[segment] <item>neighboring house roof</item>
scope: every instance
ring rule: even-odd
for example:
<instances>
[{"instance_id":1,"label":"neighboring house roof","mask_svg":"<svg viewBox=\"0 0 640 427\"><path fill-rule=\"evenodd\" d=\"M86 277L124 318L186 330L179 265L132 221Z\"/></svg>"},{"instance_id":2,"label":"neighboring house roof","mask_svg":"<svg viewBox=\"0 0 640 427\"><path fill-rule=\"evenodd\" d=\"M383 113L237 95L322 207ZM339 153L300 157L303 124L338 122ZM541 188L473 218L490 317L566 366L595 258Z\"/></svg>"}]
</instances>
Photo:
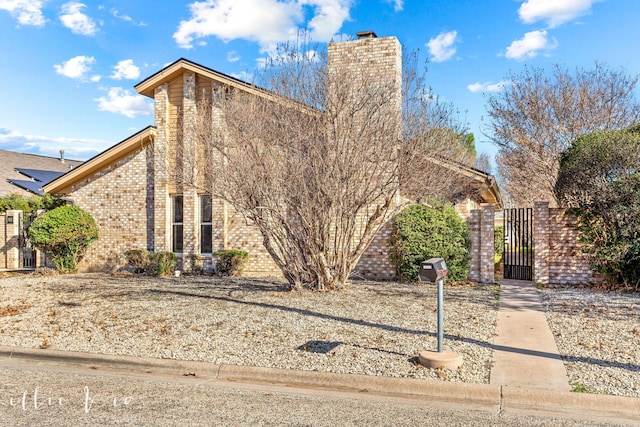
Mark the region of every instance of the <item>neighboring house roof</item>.
<instances>
[{"instance_id":1,"label":"neighboring house roof","mask_svg":"<svg viewBox=\"0 0 640 427\"><path fill-rule=\"evenodd\" d=\"M139 148L143 147L152 142L155 136L155 126L149 126L92 158L65 174L43 186L43 190L48 193L57 194L67 194L71 192L73 184L79 181L126 156Z\"/></svg>"},{"instance_id":2,"label":"neighboring house roof","mask_svg":"<svg viewBox=\"0 0 640 427\"><path fill-rule=\"evenodd\" d=\"M470 179L472 183L472 188L473 194L477 196L482 203L491 203L495 204L495 210L503 209L503 202L500 190L494 176L478 169L444 157L431 157L429 160L441 166L454 171Z\"/></svg>"},{"instance_id":3,"label":"neighboring house roof","mask_svg":"<svg viewBox=\"0 0 640 427\"><path fill-rule=\"evenodd\" d=\"M2 160L0 163L0 196L6 196L11 194L30 195L43 193L41 188L45 184L75 167L82 164L82 161L62 159L57 157L51 157L32 154L21 153L5 150L0 150L0 157Z\"/></svg>"}]
</instances>

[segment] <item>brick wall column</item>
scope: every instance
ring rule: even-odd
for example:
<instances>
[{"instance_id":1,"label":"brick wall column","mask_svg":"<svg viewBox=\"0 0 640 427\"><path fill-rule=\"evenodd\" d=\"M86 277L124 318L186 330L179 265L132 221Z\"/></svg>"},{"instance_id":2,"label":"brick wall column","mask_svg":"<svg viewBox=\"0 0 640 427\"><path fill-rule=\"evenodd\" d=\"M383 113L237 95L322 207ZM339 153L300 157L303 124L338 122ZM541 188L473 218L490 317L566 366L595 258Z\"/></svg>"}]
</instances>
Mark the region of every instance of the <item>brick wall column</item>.
<instances>
[{"instance_id":1,"label":"brick wall column","mask_svg":"<svg viewBox=\"0 0 640 427\"><path fill-rule=\"evenodd\" d=\"M195 122L197 118L196 95L196 78L194 73L187 72L183 74L183 107L182 114L183 180L184 184L183 189L183 235L184 239L183 260L183 269L188 272L190 268L189 256L199 253L199 206L198 193L196 188L198 175L197 162L197 139L195 135Z\"/></svg>"},{"instance_id":2,"label":"brick wall column","mask_svg":"<svg viewBox=\"0 0 640 427\"><path fill-rule=\"evenodd\" d=\"M480 249L480 283L492 283L495 281L494 270L494 233L495 211L494 204L481 204Z\"/></svg>"},{"instance_id":3,"label":"brick wall column","mask_svg":"<svg viewBox=\"0 0 640 427\"><path fill-rule=\"evenodd\" d=\"M154 119L156 127L156 135L153 152L153 172L154 176L153 203L154 208L152 248L154 252L170 251L171 247L169 225L170 215L170 209L168 185L169 161L169 111L168 84L163 84L155 89L154 97L155 103L155 108Z\"/></svg>"},{"instance_id":4,"label":"brick wall column","mask_svg":"<svg viewBox=\"0 0 640 427\"><path fill-rule=\"evenodd\" d=\"M534 283L548 284L550 279L549 274L549 202L535 202L533 219L534 223L533 229L534 253Z\"/></svg>"},{"instance_id":5,"label":"brick wall column","mask_svg":"<svg viewBox=\"0 0 640 427\"><path fill-rule=\"evenodd\" d=\"M6 229L5 245L6 259L6 264L8 269L17 269L21 267L20 250L20 234L23 217L23 212L19 210L7 210L5 215Z\"/></svg>"},{"instance_id":6,"label":"brick wall column","mask_svg":"<svg viewBox=\"0 0 640 427\"><path fill-rule=\"evenodd\" d=\"M469 274L469 279L478 282L481 280L480 271L481 262L480 260L481 246L480 228L481 210L473 210L467 222L467 225L469 230L471 242L471 258Z\"/></svg>"},{"instance_id":7,"label":"brick wall column","mask_svg":"<svg viewBox=\"0 0 640 427\"><path fill-rule=\"evenodd\" d=\"M217 198L212 198L212 252L219 250L228 249L229 221L229 208L226 202ZM223 96L223 89L218 83L213 82L211 88L212 97L214 98L214 107L212 111L212 124L213 128L219 130L220 134L226 134L225 122L221 108L215 103L215 98ZM204 160L213 164L222 161L221 155L217 155L218 157ZM205 179L208 178L207 173L213 173L210 169L204 171ZM204 187L208 189L212 182L206 182ZM213 156L216 154L210 153L204 155L209 155Z\"/></svg>"}]
</instances>

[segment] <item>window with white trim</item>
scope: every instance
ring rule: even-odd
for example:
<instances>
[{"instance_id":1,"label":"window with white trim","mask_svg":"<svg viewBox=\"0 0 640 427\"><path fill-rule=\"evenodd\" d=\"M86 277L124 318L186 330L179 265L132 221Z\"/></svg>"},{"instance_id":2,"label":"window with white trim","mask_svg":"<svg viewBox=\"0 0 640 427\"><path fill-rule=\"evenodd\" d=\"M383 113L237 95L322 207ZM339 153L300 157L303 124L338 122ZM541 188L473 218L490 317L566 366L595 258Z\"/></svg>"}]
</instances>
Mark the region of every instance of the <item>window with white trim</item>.
<instances>
[{"instance_id":1,"label":"window with white trim","mask_svg":"<svg viewBox=\"0 0 640 427\"><path fill-rule=\"evenodd\" d=\"M208 254L212 253L212 199L211 195L200 195L200 253L204 254Z\"/></svg>"},{"instance_id":2,"label":"window with white trim","mask_svg":"<svg viewBox=\"0 0 640 427\"><path fill-rule=\"evenodd\" d=\"M183 211L183 195L176 195L171 197L171 204L172 218L171 216L172 226L171 230L172 234L172 251L175 253L182 253L184 248L183 239L183 218L184 220Z\"/></svg>"}]
</instances>

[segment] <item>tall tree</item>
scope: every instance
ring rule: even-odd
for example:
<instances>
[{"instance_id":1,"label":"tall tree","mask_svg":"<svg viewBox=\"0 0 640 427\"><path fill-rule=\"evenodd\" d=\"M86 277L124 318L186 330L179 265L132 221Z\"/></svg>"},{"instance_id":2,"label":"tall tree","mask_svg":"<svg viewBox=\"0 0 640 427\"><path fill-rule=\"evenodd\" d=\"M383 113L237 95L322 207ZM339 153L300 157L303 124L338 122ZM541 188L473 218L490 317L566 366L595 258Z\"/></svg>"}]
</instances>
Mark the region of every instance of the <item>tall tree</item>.
<instances>
[{"instance_id":1,"label":"tall tree","mask_svg":"<svg viewBox=\"0 0 640 427\"><path fill-rule=\"evenodd\" d=\"M601 63L596 63L593 69L576 69L574 73L556 64L549 73L541 68L527 68L520 74L511 73L506 79L511 82L498 94L489 97L487 109L490 122L486 136L500 149L496 160L503 183L513 202L520 205L529 205L538 200L546 200L555 205L557 201L553 192L558 174L560 156L578 136L598 131L621 129L634 124L640 120L640 107L633 94L638 81L638 75L629 75L623 70L614 70Z\"/></svg>"},{"instance_id":2,"label":"tall tree","mask_svg":"<svg viewBox=\"0 0 640 427\"><path fill-rule=\"evenodd\" d=\"M460 179L456 173L429 159L444 157L458 161L464 158L466 151L460 137L466 129L457 122L454 107L439 101L425 85L425 76L418 67L417 55L406 56L402 82L382 79L371 73L363 72L355 79L353 66L327 66L327 53L302 44L285 46L255 77L260 91L231 90L213 101L204 97L193 130L205 162L197 163L205 179L190 182L228 203L258 227L267 250L293 288L309 287L320 290L330 290L343 284L361 256L379 230L404 204L400 191L416 200L428 194L446 197L458 190Z\"/></svg>"}]
</instances>

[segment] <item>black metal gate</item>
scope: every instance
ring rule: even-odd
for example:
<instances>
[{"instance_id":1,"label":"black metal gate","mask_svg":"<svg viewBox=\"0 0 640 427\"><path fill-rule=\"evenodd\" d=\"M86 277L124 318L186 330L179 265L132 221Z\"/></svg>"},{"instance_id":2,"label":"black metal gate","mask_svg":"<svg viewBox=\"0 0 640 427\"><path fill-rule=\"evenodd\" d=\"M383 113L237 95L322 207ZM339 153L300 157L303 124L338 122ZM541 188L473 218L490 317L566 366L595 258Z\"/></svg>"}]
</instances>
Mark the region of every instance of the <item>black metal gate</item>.
<instances>
[{"instance_id":1,"label":"black metal gate","mask_svg":"<svg viewBox=\"0 0 640 427\"><path fill-rule=\"evenodd\" d=\"M505 279L533 280L533 210L530 208L518 208L516 209L505 209L504 214L505 235L504 244L504 270L503 275Z\"/></svg>"},{"instance_id":2,"label":"black metal gate","mask_svg":"<svg viewBox=\"0 0 640 427\"><path fill-rule=\"evenodd\" d=\"M35 249L28 238L27 229L31 222L35 219L35 215L25 215L23 220L23 216L19 216L22 223L20 225L19 244L21 268L27 269L36 267L36 253Z\"/></svg>"}]
</instances>

